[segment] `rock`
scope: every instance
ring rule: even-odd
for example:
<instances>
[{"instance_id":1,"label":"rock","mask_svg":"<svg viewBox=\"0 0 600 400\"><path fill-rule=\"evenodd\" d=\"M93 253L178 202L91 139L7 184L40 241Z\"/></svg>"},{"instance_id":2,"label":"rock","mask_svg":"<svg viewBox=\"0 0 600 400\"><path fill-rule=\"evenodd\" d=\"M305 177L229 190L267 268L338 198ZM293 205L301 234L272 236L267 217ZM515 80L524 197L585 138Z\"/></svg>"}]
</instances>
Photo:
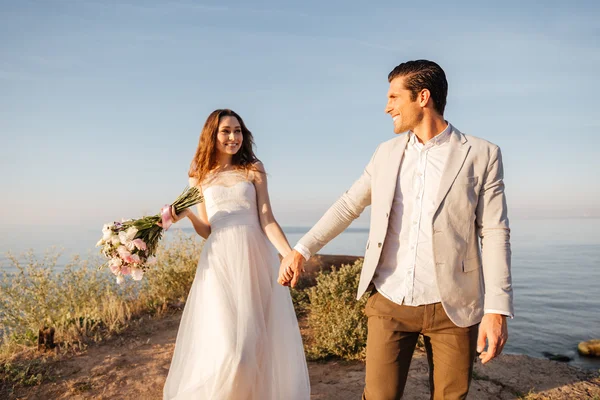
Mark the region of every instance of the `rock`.
<instances>
[{"instance_id":1,"label":"rock","mask_svg":"<svg viewBox=\"0 0 600 400\"><path fill-rule=\"evenodd\" d=\"M44 327L39 330L38 337L38 350L42 351L43 350L48 350L52 349L56 347L54 340L55 329L53 327L49 328L48 327Z\"/></svg>"},{"instance_id":2,"label":"rock","mask_svg":"<svg viewBox=\"0 0 600 400\"><path fill-rule=\"evenodd\" d=\"M542 352L543 356L553 361L566 362L568 362L572 360L572 358L568 356L562 354L558 354L547 352Z\"/></svg>"},{"instance_id":3,"label":"rock","mask_svg":"<svg viewBox=\"0 0 600 400\"><path fill-rule=\"evenodd\" d=\"M600 339L594 339L584 342L580 342L578 346L578 351L581 355L585 356L596 357L600 357Z\"/></svg>"}]
</instances>

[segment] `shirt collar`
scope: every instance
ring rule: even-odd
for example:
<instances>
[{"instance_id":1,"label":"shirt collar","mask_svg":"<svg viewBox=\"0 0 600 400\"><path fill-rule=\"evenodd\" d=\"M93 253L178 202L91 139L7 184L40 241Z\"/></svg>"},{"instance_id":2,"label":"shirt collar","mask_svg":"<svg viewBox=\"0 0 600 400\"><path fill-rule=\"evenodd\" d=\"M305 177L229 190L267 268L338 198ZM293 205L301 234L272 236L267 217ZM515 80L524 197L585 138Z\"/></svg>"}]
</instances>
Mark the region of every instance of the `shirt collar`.
<instances>
[{"instance_id":1,"label":"shirt collar","mask_svg":"<svg viewBox=\"0 0 600 400\"><path fill-rule=\"evenodd\" d=\"M420 144L416 135L411 131L409 131L409 142L414 145L417 144L429 148L434 146L438 146L448 141L451 135L452 129L453 131L452 124L448 123L447 127L441 132L428 141L425 145Z\"/></svg>"}]
</instances>

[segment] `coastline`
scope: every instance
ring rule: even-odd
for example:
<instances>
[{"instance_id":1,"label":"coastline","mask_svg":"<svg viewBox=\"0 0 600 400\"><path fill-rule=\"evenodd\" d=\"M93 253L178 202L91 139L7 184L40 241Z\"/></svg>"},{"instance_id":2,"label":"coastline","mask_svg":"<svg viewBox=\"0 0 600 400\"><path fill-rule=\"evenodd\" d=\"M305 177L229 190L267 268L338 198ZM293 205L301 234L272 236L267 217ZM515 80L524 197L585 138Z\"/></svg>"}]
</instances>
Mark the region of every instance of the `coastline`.
<instances>
[{"instance_id":1,"label":"coastline","mask_svg":"<svg viewBox=\"0 0 600 400\"><path fill-rule=\"evenodd\" d=\"M160 318L143 318L130 328L119 335L100 343L91 345L85 350L73 355L35 355L37 361L36 368L44 370L44 383L28 387L21 385L12 390L7 387L0 388L0 397L10 399L84 399L91 398L98 399L129 398L162 399L162 388L167 375L181 314L181 309L172 311ZM502 355L487 365L476 364L471 388L468 399L588 399L597 399L600 395L600 378L597 374L558 362L521 355ZM332 359L325 361L312 361L308 363L312 389L311 400L344 400L361 398L365 371L364 363ZM404 398L410 400L429 398L428 369L425 353L418 349L412 362Z\"/></svg>"},{"instance_id":2,"label":"coastline","mask_svg":"<svg viewBox=\"0 0 600 400\"><path fill-rule=\"evenodd\" d=\"M102 399L125 398L162 399L162 387L167 375L181 314L183 303L171 304L161 315L153 316L146 315L134 321L122 332L99 342L91 344L79 351L59 354L55 352L42 353L31 350L16 355L7 363L13 367L19 365L29 373L29 381L24 378L19 381L0 380L0 397L11 399L26 398L30 399L63 398L75 399L92 398ZM476 362L469 399L545 399L600 398L600 377L597 371L588 371L565 363L516 354L503 354L486 366ZM360 398L364 380L364 363L357 361L350 362L338 359L309 362L313 400L330 400ZM428 378L428 368L425 353L417 349L412 363L404 399L420 399L429 397ZM344 264L350 264L363 257L316 255L306 265L307 273L302 282L305 286L312 286L316 273ZM299 321L305 341L310 336L305 317ZM0 378L6 378L8 369L5 363L5 371L0 370Z\"/></svg>"}]
</instances>

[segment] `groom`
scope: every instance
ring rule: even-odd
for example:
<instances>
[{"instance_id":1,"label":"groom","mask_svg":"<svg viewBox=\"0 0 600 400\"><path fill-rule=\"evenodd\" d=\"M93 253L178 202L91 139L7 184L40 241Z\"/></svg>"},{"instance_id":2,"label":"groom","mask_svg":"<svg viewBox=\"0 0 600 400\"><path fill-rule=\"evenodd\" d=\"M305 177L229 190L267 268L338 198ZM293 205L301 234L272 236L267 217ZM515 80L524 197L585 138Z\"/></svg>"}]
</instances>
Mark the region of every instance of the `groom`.
<instances>
[{"instance_id":1,"label":"groom","mask_svg":"<svg viewBox=\"0 0 600 400\"><path fill-rule=\"evenodd\" d=\"M388 75L389 87L386 111L393 119L395 138L379 145L360 178L336 202L282 261L279 283L295 286L302 271L304 262L350 225L368 205L372 206L369 238L358 290L358 299L367 291L371 292L365 310L368 320L366 379L363 400L401 399L411 360L419 335L423 334L429 365L431 395L433 399L464 399L468 392L476 353L484 364L500 354L507 339L506 317L513 314L510 262L511 255L501 153L498 146L479 138L464 134L445 120L443 116L448 86L444 72L438 64L425 60L402 62Z\"/></svg>"}]
</instances>

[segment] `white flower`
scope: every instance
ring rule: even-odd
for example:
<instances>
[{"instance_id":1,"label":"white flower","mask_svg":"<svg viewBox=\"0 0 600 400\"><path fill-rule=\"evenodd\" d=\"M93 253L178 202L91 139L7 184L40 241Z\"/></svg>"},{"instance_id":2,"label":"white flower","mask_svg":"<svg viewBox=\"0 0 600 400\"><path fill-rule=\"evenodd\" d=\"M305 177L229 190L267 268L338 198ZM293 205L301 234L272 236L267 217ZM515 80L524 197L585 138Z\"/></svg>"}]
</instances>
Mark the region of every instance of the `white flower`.
<instances>
[{"instance_id":1,"label":"white flower","mask_svg":"<svg viewBox=\"0 0 600 400\"><path fill-rule=\"evenodd\" d=\"M121 231L120 233L119 231L118 237L119 241L123 244L126 244L130 239L129 240L125 231Z\"/></svg>"},{"instance_id":2,"label":"white flower","mask_svg":"<svg viewBox=\"0 0 600 400\"><path fill-rule=\"evenodd\" d=\"M108 266L116 267L120 267L123 263L122 259L115 257L116 258L111 258L108 263L110 265Z\"/></svg>"},{"instance_id":3,"label":"white flower","mask_svg":"<svg viewBox=\"0 0 600 400\"><path fill-rule=\"evenodd\" d=\"M115 235L110 238L110 239L113 246L119 246L121 243L118 236L116 235Z\"/></svg>"},{"instance_id":4,"label":"white flower","mask_svg":"<svg viewBox=\"0 0 600 400\"><path fill-rule=\"evenodd\" d=\"M132 270L131 274L133 279L137 281L141 280L143 278L143 274L144 274L143 270L139 268L132 268Z\"/></svg>"},{"instance_id":5,"label":"white flower","mask_svg":"<svg viewBox=\"0 0 600 400\"><path fill-rule=\"evenodd\" d=\"M130 240L124 243L124 244L126 248L130 251L133 251L136 247L133 241Z\"/></svg>"},{"instance_id":6,"label":"white flower","mask_svg":"<svg viewBox=\"0 0 600 400\"><path fill-rule=\"evenodd\" d=\"M129 240L133 240L138 232L138 230L133 226L132 226L126 231L127 237Z\"/></svg>"},{"instance_id":7,"label":"white flower","mask_svg":"<svg viewBox=\"0 0 600 400\"><path fill-rule=\"evenodd\" d=\"M102 239L98 241L95 247L99 247L103 246L105 242L104 243L104 239Z\"/></svg>"},{"instance_id":8,"label":"white flower","mask_svg":"<svg viewBox=\"0 0 600 400\"><path fill-rule=\"evenodd\" d=\"M106 241L111 237L113 233L110 224L105 224L102 229L103 237L102 239Z\"/></svg>"},{"instance_id":9,"label":"white flower","mask_svg":"<svg viewBox=\"0 0 600 400\"><path fill-rule=\"evenodd\" d=\"M116 278L117 284L120 284L124 282L124 278L123 276L119 274Z\"/></svg>"},{"instance_id":10,"label":"white flower","mask_svg":"<svg viewBox=\"0 0 600 400\"><path fill-rule=\"evenodd\" d=\"M135 227L130 227L127 231L123 231L119 232L119 235L118 235L120 242L126 245L133 240L138 231ZM133 251L133 248L129 249Z\"/></svg>"}]
</instances>

